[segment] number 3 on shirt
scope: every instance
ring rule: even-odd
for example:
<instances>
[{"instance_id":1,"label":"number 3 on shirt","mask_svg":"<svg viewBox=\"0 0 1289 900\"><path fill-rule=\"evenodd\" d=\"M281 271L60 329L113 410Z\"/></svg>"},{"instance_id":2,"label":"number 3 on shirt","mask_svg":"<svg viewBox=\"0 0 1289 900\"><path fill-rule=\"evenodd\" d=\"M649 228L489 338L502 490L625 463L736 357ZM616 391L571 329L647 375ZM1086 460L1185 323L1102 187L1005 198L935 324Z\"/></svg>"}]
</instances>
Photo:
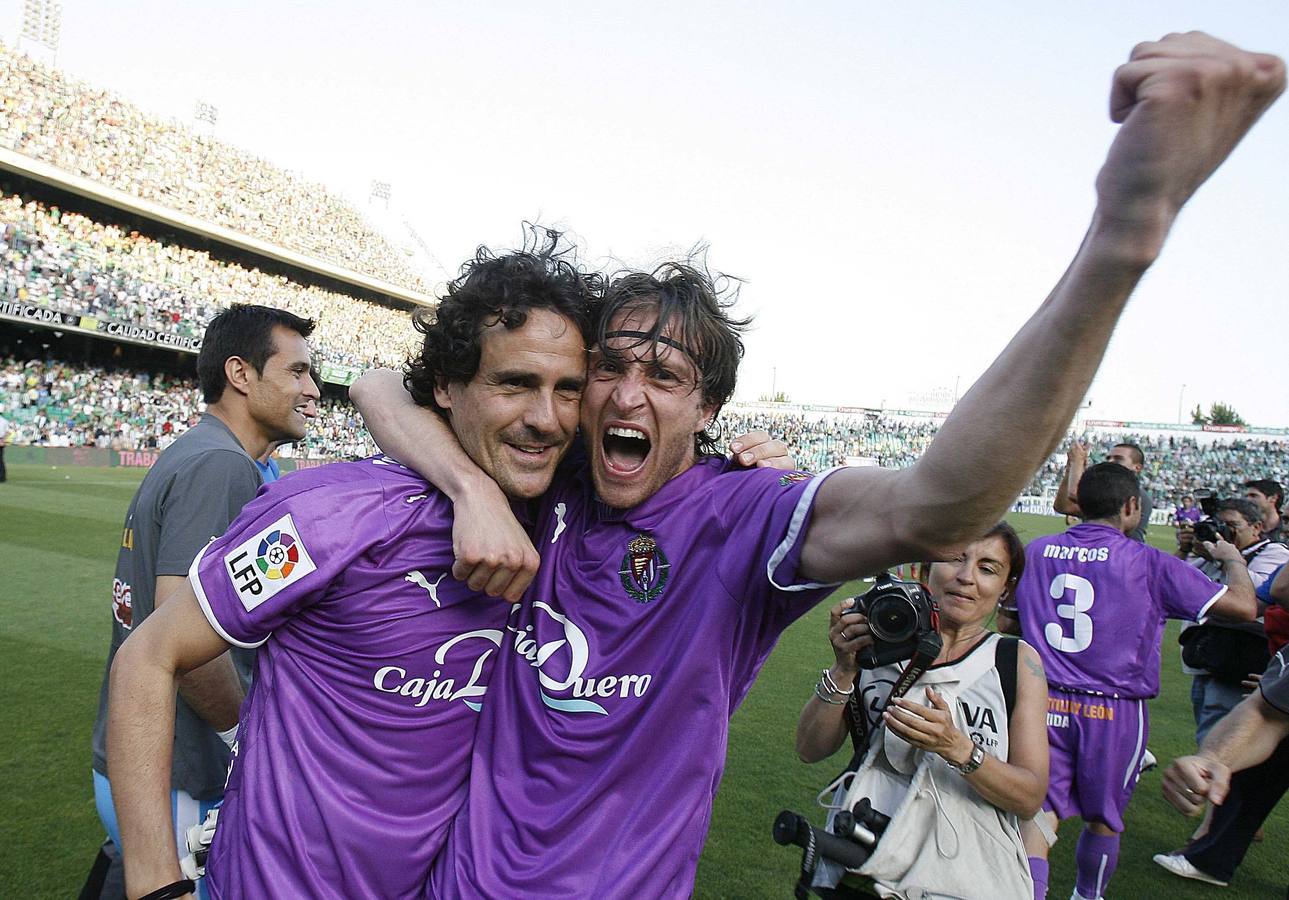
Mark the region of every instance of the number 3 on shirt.
<instances>
[{"instance_id":1,"label":"number 3 on shirt","mask_svg":"<svg viewBox=\"0 0 1289 900\"><path fill-rule=\"evenodd\" d=\"M1062 624L1053 622L1045 625L1044 636L1050 646L1063 653L1076 653L1087 649L1092 644L1093 626L1092 618L1085 613L1092 608L1094 600L1094 586L1084 577L1068 573L1061 573L1054 578L1049 589L1050 596L1059 601L1067 591L1074 591L1073 604L1061 603L1056 606L1056 614L1072 624L1073 636L1066 636Z\"/></svg>"}]
</instances>

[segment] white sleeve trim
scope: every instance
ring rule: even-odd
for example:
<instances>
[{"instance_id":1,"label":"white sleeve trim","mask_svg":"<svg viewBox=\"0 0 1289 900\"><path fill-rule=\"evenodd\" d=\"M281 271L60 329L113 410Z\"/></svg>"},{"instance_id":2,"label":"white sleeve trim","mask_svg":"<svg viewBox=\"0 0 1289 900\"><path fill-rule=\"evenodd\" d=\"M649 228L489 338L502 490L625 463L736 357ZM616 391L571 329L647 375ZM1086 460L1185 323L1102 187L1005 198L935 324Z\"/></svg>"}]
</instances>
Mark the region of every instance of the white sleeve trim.
<instances>
[{"instance_id":1,"label":"white sleeve trim","mask_svg":"<svg viewBox=\"0 0 1289 900\"><path fill-rule=\"evenodd\" d=\"M781 591L804 591L838 586L844 582L815 583L811 582L781 586L775 580L775 571L802 535L802 529L818 489L827 477L846 466L837 466L823 472L813 478L799 499L791 517L786 535L773 552L767 564L767 578L774 588Z\"/></svg>"},{"instance_id":2,"label":"white sleeve trim","mask_svg":"<svg viewBox=\"0 0 1289 900\"><path fill-rule=\"evenodd\" d=\"M250 643L238 640L228 634L217 618L208 600L198 572L199 566L207 550L213 541L202 547L190 567L188 578L199 603L200 607L208 622L224 641L234 646L246 649L255 649L267 642L268 636L258 642Z\"/></svg>"},{"instance_id":3,"label":"white sleeve trim","mask_svg":"<svg viewBox=\"0 0 1289 900\"><path fill-rule=\"evenodd\" d=\"M1222 585L1215 595L1206 602L1195 618L1195 622L1202 625L1206 619L1211 608L1228 590L1227 585Z\"/></svg>"}]
</instances>

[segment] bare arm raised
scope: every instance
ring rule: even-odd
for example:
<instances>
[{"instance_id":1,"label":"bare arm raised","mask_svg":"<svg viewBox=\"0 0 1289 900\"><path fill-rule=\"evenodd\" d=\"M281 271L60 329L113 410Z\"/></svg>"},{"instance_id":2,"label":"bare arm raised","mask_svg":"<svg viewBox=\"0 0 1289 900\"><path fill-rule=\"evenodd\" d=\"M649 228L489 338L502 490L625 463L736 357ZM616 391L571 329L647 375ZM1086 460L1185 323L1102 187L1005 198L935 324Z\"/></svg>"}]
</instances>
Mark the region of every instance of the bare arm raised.
<instances>
[{"instance_id":1,"label":"bare arm raised","mask_svg":"<svg viewBox=\"0 0 1289 900\"><path fill-rule=\"evenodd\" d=\"M1249 53L1199 32L1138 45L1114 76L1110 101L1111 119L1122 124L1097 179L1097 208L1080 249L1055 289L953 411L922 458L906 470L852 469L832 475L820 488L801 558L803 574L814 581L839 581L913 559L944 558L996 522L1060 440L1097 369L1117 321L1134 287L1156 258L1179 211L1285 87L1284 62L1273 56Z\"/></svg>"},{"instance_id":2,"label":"bare arm raised","mask_svg":"<svg viewBox=\"0 0 1289 900\"><path fill-rule=\"evenodd\" d=\"M1081 510L1077 501L1077 484L1087 466L1087 446L1081 442L1074 440L1067 454L1067 464L1054 499L1053 507L1059 514L1081 516Z\"/></svg>"}]
</instances>

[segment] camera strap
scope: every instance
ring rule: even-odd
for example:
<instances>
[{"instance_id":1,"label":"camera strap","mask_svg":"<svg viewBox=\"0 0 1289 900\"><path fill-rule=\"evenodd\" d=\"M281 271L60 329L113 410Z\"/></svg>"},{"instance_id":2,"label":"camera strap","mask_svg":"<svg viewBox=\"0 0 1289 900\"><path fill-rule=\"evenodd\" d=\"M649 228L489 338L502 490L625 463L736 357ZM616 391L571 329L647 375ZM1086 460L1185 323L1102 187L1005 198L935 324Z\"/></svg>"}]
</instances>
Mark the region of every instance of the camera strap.
<instances>
[{"instance_id":1,"label":"camera strap","mask_svg":"<svg viewBox=\"0 0 1289 900\"><path fill-rule=\"evenodd\" d=\"M937 631L928 631L922 635L912 656L908 661L890 692L879 708L874 709L879 717L893 699L903 697L926 672L941 652L943 641ZM852 758L846 771L855 771L866 756L871 734L857 682L848 700L847 712L849 720L848 724L854 750Z\"/></svg>"},{"instance_id":2,"label":"camera strap","mask_svg":"<svg viewBox=\"0 0 1289 900\"><path fill-rule=\"evenodd\" d=\"M943 646L943 640L936 631L928 631L920 636L917 647L878 712L883 713L892 700L902 698L925 673L939 654Z\"/></svg>"}]
</instances>

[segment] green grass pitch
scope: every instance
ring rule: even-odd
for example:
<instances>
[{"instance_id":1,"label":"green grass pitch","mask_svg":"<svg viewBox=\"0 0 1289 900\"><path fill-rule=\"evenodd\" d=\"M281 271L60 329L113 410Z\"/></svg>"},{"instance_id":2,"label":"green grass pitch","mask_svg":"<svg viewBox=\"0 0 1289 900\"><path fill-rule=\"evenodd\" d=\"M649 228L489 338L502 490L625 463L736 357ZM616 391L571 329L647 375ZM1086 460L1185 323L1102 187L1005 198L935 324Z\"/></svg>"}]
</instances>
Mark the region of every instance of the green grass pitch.
<instances>
[{"instance_id":1,"label":"green grass pitch","mask_svg":"<svg viewBox=\"0 0 1289 900\"><path fill-rule=\"evenodd\" d=\"M62 898L75 896L103 837L93 804L90 774L90 734L107 646L111 578L124 510L143 472L136 470L9 466L9 482L0 486L0 560L4 560L0 596L0 737L0 897ZM796 716L831 654L826 640L826 603L788 629L731 726L727 769L716 802L696 889L697 897L787 897L797 873L799 853L772 843L769 826L780 809L791 808L822 822L812 803L815 793L840 770L847 753L811 767L796 760L792 747ZM1169 876L1149 861L1152 854L1180 846L1194 825L1163 803L1157 771L1144 776L1131 806L1112 896L1125 897L1207 898L1217 893L1233 898L1282 897L1289 877L1289 809L1283 803L1267 823L1267 842L1253 846L1230 889L1222 890ZM1152 705L1151 749L1164 761L1194 748L1188 679L1180 673L1174 626L1165 639L1162 695ZM1054 851L1050 897L1061 899L1071 891L1077 822L1068 822ZM1012 516L1025 539L1060 528L1060 518ZM1151 542L1165 548L1172 541L1169 528L1152 528Z\"/></svg>"}]
</instances>

